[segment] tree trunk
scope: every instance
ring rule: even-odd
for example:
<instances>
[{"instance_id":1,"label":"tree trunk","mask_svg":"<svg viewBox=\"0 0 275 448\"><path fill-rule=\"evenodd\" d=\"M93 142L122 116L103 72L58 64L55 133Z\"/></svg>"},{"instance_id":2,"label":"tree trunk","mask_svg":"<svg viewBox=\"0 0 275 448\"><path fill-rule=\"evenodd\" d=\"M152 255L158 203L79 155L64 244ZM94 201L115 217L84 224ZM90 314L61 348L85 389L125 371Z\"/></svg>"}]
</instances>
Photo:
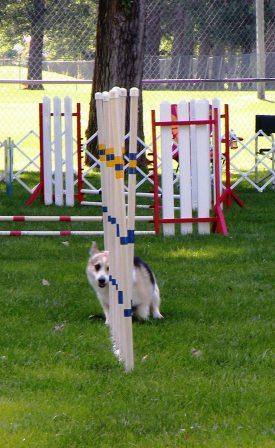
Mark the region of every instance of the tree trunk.
<instances>
[{"instance_id":1,"label":"tree trunk","mask_svg":"<svg viewBox=\"0 0 275 448\"><path fill-rule=\"evenodd\" d=\"M97 28L96 47L95 65L90 106L88 127L86 131L87 140L96 130L96 116L94 96L97 91L107 91L116 86L124 87L128 90L132 87L138 87L140 90L138 135L144 141L143 127L142 98L143 56L144 52L145 14L144 0L99 0L99 4ZM92 143L90 150L95 153L96 146ZM127 117L129 120L129 103L127 106ZM127 119L126 126L126 131L130 127Z\"/></svg>"},{"instance_id":2,"label":"tree trunk","mask_svg":"<svg viewBox=\"0 0 275 448\"><path fill-rule=\"evenodd\" d=\"M29 51L28 66L28 72L27 79L29 80L42 79L42 70L43 48L43 44L45 24L45 0L33 0L32 8L30 12L31 26L31 38ZM28 84L28 89L35 90L39 90L43 89L43 84Z\"/></svg>"}]
</instances>

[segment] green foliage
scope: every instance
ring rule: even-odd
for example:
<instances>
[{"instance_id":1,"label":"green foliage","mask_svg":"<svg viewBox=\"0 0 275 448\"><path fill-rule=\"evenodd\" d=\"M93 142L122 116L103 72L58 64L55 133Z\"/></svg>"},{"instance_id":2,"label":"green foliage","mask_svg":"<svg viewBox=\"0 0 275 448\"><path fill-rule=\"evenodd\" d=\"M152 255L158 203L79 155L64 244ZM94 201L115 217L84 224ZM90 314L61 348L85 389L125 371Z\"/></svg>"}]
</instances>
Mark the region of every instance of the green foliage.
<instances>
[{"instance_id":1,"label":"green foliage","mask_svg":"<svg viewBox=\"0 0 275 448\"><path fill-rule=\"evenodd\" d=\"M94 45L95 41L97 5L96 1L86 0L64 0L61 2L53 0L47 0L45 3L46 10L45 31L45 42L44 49L48 59L90 59L94 51ZM0 30L6 43L4 46L0 43L0 57L7 54L7 43L9 43L8 50L10 53L15 44L23 44L23 37L31 34L31 21L33 13L33 0L25 0L14 2L6 1L0 14Z\"/></svg>"},{"instance_id":2,"label":"green foliage","mask_svg":"<svg viewBox=\"0 0 275 448\"><path fill-rule=\"evenodd\" d=\"M162 37L160 44L159 53L163 56L167 56L171 54L173 46L174 36L173 36L170 34L164 34Z\"/></svg>"}]
</instances>

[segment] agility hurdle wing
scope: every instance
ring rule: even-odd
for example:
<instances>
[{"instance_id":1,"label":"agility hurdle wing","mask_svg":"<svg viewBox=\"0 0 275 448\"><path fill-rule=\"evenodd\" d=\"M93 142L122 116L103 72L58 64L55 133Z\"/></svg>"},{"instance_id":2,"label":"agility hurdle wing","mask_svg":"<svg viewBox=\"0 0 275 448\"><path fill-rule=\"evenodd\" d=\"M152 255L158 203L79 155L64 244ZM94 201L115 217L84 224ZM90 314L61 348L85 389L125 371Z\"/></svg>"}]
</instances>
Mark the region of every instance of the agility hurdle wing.
<instances>
[{"instance_id":1,"label":"agility hurdle wing","mask_svg":"<svg viewBox=\"0 0 275 448\"><path fill-rule=\"evenodd\" d=\"M189 103L182 101L177 105L177 118L171 118L172 105L166 101L160 104L160 121L156 120L155 111L152 111L152 126L154 165L154 218L155 230L158 234L162 225L164 235L175 235L175 224L181 224L181 234L192 233L194 224L197 224L197 230L199 234L210 234L210 224L212 224L212 229L227 236L227 229L222 210L221 190L222 186L221 181L220 117L218 100L212 105L212 114L209 102L205 100L193 100ZM172 135L171 128L178 127L177 143L178 147L178 176L175 176L175 162L172 158ZM161 168L159 171L157 166L158 152L156 130L159 126L161 137ZM176 215L174 200L177 184L179 189L180 201L180 214ZM162 203L160 203L159 192L159 184L162 190Z\"/></svg>"},{"instance_id":2,"label":"agility hurdle wing","mask_svg":"<svg viewBox=\"0 0 275 448\"><path fill-rule=\"evenodd\" d=\"M52 102L49 97L44 97L43 102L39 104L40 156L40 181L26 203L30 205L39 197L44 205L49 205L54 204L60 206L64 205L72 207L75 203L74 185L75 185L75 173L73 164L74 154L77 154L79 159L80 155L81 141L81 130L80 105L78 102L76 112L72 112L72 101L70 97L65 97L63 103L59 97L55 97ZM81 161L78 160L78 168L81 173ZM77 196L79 200L82 198L80 190ZM79 181L79 190L81 187L81 181ZM75 143L77 148L74 152ZM74 139L74 133L77 135Z\"/></svg>"}]
</instances>

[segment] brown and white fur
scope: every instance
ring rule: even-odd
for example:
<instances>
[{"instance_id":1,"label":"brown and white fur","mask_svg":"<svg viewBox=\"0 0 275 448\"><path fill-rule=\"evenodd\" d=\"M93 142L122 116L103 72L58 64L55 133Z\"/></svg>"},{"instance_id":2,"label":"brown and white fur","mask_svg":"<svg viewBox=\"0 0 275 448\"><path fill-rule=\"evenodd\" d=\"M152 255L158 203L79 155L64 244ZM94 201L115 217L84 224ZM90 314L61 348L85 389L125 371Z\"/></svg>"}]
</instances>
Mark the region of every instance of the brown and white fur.
<instances>
[{"instance_id":1,"label":"brown and white fur","mask_svg":"<svg viewBox=\"0 0 275 448\"><path fill-rule=\"evenodd\" d=\"M160 298L159 289L155 279L155 277L148 265L139 258L134 256L133 283L133 290L132 305L134 314L138 319L147 320L152 312L153 318L160 319L163 317L160 312ZM107 251L101 252L99 251L95 242L93 242L90 252L90 256L88 262L86 270L87 277L90 284L93 288L103 309L105 316L107 326L109 323L109 254Z\"/></svg>"}]
</instances>

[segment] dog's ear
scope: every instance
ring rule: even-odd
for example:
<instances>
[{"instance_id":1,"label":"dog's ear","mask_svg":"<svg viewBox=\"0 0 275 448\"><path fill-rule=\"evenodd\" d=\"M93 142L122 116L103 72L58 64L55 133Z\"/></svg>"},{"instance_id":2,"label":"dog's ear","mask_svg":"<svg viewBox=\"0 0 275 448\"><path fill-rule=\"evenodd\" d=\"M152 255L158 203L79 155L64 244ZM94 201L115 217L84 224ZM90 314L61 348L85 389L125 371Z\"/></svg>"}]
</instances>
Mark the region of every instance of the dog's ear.
<instances>
[{"instance_id":1,"label":"dog's ear","mask_svg":"<svg viewBox=\"0 0 275 448\"><path fill-rule=\"evenodd\" d=\"M94 240L90 249L89 254L91 257L95 255L95 254L99 252L98 247L97 249L97 245L95 241Z\"/></svg>"}]
</instances>

